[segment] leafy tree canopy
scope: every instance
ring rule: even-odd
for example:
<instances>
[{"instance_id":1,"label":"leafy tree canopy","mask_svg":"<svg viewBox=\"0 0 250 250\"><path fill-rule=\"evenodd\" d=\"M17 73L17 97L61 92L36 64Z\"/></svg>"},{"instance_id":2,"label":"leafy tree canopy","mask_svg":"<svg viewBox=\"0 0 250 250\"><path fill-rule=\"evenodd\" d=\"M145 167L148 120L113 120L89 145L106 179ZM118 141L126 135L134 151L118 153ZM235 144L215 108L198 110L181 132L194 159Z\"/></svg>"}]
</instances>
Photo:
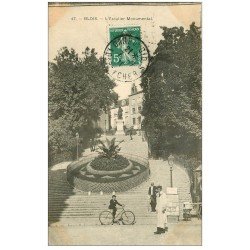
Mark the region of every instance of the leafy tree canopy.
<instances>
[{"instance_id":1,"label":"leafy tree canopy","mask_svg":"<svg viewBox=\"0 0 250 250\"><path fill-rule=\"evenodd\" d=\"M91 50L87 47L83 53L83 57L79 57L75 50L64 47L58 53L55 59L55 63L49 63L49 112L51 119L57 119L62 117L69 122L69 128L73 131L77 131L83 126L89 125L93 121L95 121L99 118L101 110L105 110L118 98L117 94L113 91L115 84L107 75L107 69L101 59L96 58L96 53L94 49Z\"/></svg>"},{"instance_id":2,"label":"leafy tree canopy","mask_svg":"<svg viewBox=\"0 0 250 250\"><path fill-rule=\"evenodd\" d=\"M87 146L88 141L97 131L93 123L98 120L102 111L107 111L108 107L118 99L118 95L113 90L115 83L111 81L107 74L107 68L102 59L97 58L95 50L86 48L81 57L76 53L74 49L63 48L59 50L54 62L49 62L49 150L49 157L52 158L58 153L63 152L75 151L74 147L76 147L75 136L76 132L79 133L83 143Z\"/></svg>"},{"instance_id":3,"label":"leafy tree canopy","mask_svg":"<svg viewBox=\"0 0 250 250\"><path fill-rule=\"evenodd\" d=\"M184 154L192 157L196 157L200 158L201 148L201 79L201 32L199 28L192 23L189 30L184 31L183 27L175 27L171 28L163 27L163 39L159 43L147 71L142 80L141 85L145 94L145 98L142 113L145 117L144 126L149 138L153 150L166 150L173 153Z\"/></svg>"}]
</instances>

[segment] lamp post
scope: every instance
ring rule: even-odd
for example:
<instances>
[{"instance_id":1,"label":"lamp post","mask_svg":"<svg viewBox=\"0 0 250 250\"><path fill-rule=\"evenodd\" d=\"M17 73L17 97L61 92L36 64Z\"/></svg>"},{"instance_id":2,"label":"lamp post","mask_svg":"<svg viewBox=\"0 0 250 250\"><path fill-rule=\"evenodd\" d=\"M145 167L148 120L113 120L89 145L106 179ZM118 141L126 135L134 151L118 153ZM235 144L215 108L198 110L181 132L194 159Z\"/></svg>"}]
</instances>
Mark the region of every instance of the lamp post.
<instances>
[{"instance_id":1,"label":"lamp post","mask_svg":"<svg viewBox=\"0 0 250 250\"><path fill-rule=\"evenodd\" d=\"M196 202L200 202L201 198L201 188L202 172L202 167L200 164L194 171L193 169L194 177L194 184L193 191L195 195Z\"/></svg>"},{"instance_id":2,"label":"lamp post","mask_svg":"<svg viewBox=\"0 0 250 250\"><path fill-rule=\"evenodd\" d=\"M76 133L76 139L77 153L77 161L78 159L79 151L78 147L79 141L79 135L80 134Z\"/></svg>"},{"instance_id":3,"label":"lamp post","mask_svg":"<svg viewBox=\"0 0 250 250\"><path fill-rule=\"evenodd\" d=\"M168 163L170 167L170 179L171 187L173 187L173 181L172 174L174 162L174 157L171 153L170 156L168 158Z\"/></svg>"}]
</instances>

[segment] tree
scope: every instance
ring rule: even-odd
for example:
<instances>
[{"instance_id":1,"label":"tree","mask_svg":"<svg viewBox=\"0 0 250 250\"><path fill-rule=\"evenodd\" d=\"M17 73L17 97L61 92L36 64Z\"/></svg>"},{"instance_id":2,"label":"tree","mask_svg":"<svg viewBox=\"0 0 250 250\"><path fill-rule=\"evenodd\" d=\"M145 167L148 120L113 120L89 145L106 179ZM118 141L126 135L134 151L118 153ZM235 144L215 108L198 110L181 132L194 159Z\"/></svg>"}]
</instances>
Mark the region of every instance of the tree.
<instances>
[{"instance_id":1,"label":"tree","mask_svg":"<svg viewBox=\"0 0 250 250\"><path fill-rule=\"evenodd\" d=\"M201 160L201 33L199 28L192 23L189 30L184 31L183 27L174 27L172 28L162 27L164 39L160 41L152 59L148 69L143 77L141 85L145 94L142 114L145 116L144 125L152 151L164 151L169 154L172 153L181 154Z\"/></svg>"},{"instance_id":2,"label":"tree","mask_svg":"<svg viewBox=\"0 0 250 250\"><path fill-rule=\"evenodd\" d=\"M63 47L58 53L55 59L55 62L49 62L49 120L53 125L57 120L57 126L63 125L64 130L73 138L78 131L81 137L84 137L85 143L92 137L96 130L94 124L98 119L102 111L106 111L113 102L117 100L118 96L113 90L115 83L111 81L107 74L107 67L102 60L97 58L95 50L93 49L86 48L81 58L73 49L68 49L67 47ZM49 129L49 136L52 136L52 132ZM53 142L49 140L53 145ZM54 124L51 128L53 129ZM66 135L61 135L62 137Z\"/></svg>"},{"instance_id":3,"label":"tree","mask_svg":"<svg viewBox=\"0 0 250 250\"><path fill-rule=\"evenodd\" d=\"M53 165L59 161L63 158L63 160L72 160L75 154L76 144L76 140L74 136L70 130L69 130L67 121L61 118L57 118L59 119L53 120L49 119L49 130L48 147L49 165Z\"/></svg>"}]
</instances>

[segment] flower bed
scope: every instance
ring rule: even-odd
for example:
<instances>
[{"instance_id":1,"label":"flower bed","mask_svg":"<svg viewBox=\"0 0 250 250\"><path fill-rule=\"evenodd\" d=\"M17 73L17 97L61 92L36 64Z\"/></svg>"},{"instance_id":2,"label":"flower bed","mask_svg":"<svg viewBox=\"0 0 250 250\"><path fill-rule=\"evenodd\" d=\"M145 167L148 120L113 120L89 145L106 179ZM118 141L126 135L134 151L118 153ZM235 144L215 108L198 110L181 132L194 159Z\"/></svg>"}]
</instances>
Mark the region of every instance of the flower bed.
<instances>
[{"instance_id":1,"label":"flower bed","mask_svg":"<svg viewBox=\"0 0 250 250\"><path fill-rule=\"evenodd\" d=\"M101 156L96 157L90 164L91 166L94 170L107 171L112 171L125 169L129 164L129 160L124 157L120 155L119 155L114 158L108 158Z\"/></svg>"},{"instance_id":2,"label":"flower bed","mask_svg":"<svg viewBox=\"0 0 250 250\"><path fill-rule=\"evenodd\" d=\"M94 170L91 163L97 158L93 158L85 159L80 162L75 162L69 165L67 169L67 179L70 184L76 188L84 191L101 192L99 191L107 192L111 192L115 191L120 192L128 190L140 184L146 180L149 176L150 172L148 165L148 161L139 157L125 155L128 159L129 165L123 169L112 171L104 171L98 170Z\"/></svg>"},{"instance_id":3,"label":"flower bed","mask_svg":"<svg viewBox=\"0 0 250 250\"><path fill-rule=\"evenodd\" d=\"M96 170L92 167L92 163L93 161L88 163L86 167L87 172L91 174L96 175L96 177L101 176L107 175L110 176L118 176L125 173L130 172L128 171L132 170L133 166L132 162L127 160L128 161L128 165L124 168L119 170L108 170L104 171L100 170Z\"/></svg>"}]
</instances>

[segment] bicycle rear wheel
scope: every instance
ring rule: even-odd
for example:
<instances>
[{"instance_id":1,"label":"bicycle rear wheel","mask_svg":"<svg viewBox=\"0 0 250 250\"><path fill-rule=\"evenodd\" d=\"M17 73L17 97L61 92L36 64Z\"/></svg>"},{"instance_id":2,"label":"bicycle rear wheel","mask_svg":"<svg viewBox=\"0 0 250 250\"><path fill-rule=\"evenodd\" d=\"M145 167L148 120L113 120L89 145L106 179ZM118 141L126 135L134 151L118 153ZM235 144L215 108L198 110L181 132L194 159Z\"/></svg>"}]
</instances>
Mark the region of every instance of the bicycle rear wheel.
<instances>
[{"instance_id":1,"label":"bicycle rear wheel","mask_svg":"<svg viewBox=\"0 0 250 250\"><path fill-rule=\"evenodd\" d=\"M121 216L122 220L122 221L125 225L129 225L133 224L135 220L135 216L133 212L131 211L124 211Z\"/></svg>"},{"instance_id":2,"label":"bicycle rear wheel","mask_svg":"<svg viewBox=\"0 0 250 250\"><path fill-rule=\"evenodd\" d=\"M99 221L100 221L102 225L108 225L112 224L113 218L113 216L111 212L109 211L104 211L100 213L99 217Z\"/></svg>"}]
</instances>

